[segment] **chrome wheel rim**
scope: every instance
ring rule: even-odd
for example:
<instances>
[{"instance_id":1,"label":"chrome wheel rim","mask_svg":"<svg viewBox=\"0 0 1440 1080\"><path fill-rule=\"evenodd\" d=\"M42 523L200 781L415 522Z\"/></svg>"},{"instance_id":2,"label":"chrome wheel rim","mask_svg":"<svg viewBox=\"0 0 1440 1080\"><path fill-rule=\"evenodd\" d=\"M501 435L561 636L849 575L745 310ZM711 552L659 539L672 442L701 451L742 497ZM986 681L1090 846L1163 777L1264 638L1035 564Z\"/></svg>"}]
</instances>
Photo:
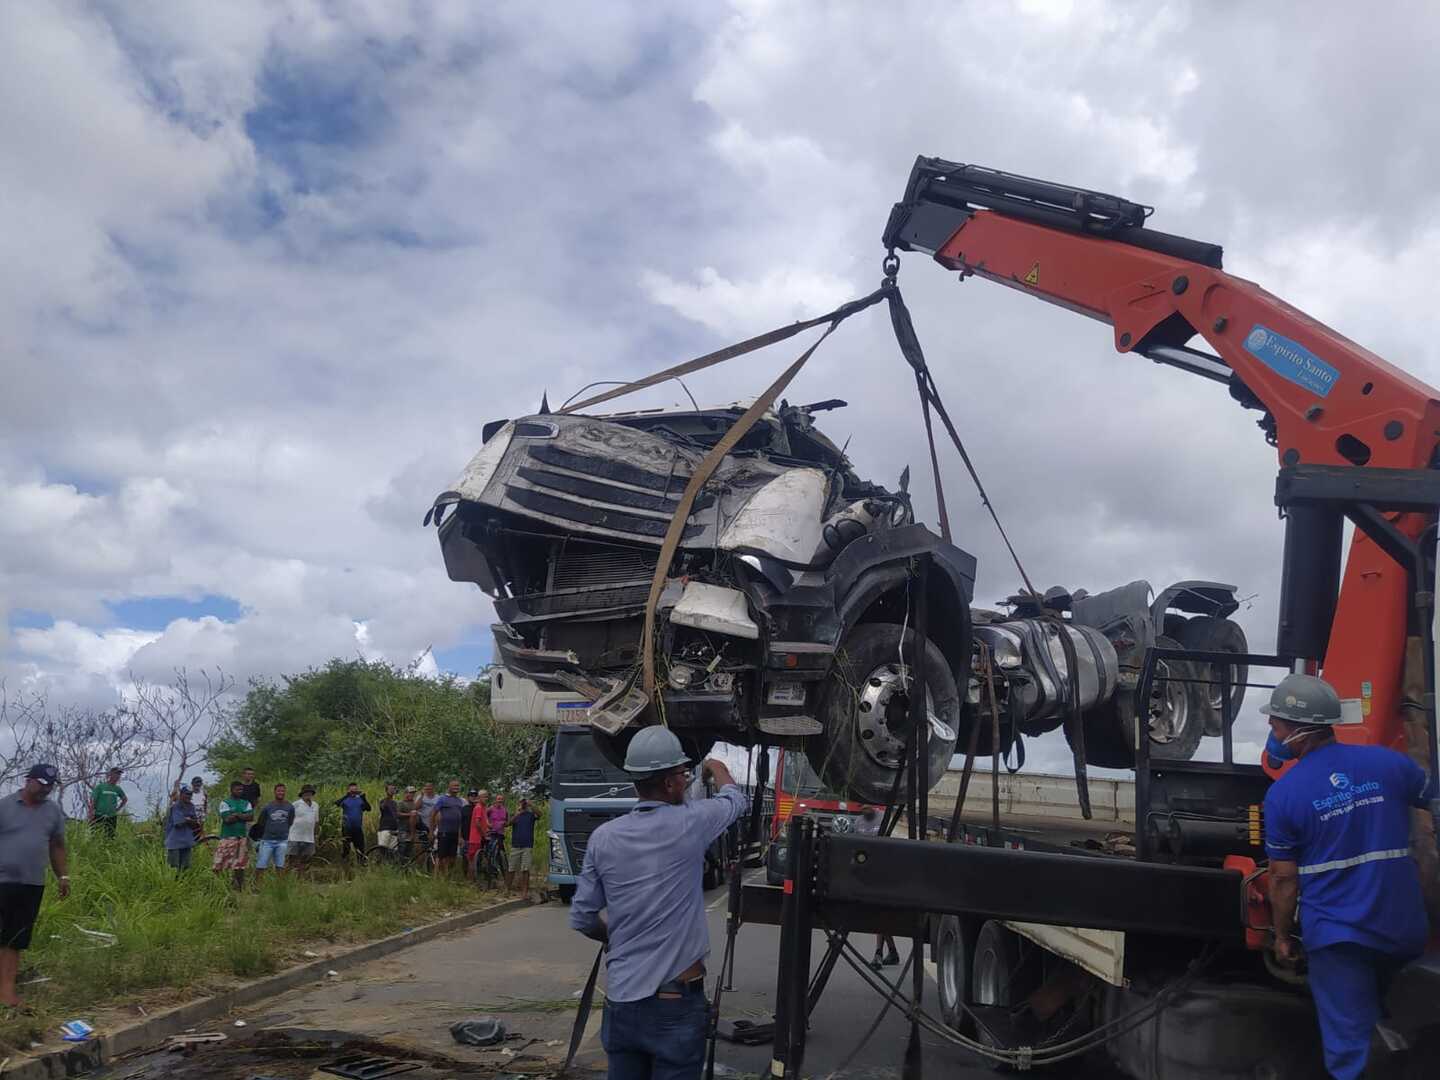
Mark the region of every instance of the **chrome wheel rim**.
<instances>
[{"instance_id":1,"label":"chrome wheel rim","mask_svg":"<svg viewBox=\"0 0 1440 1080\"><path fill-rule=\"evenodd\" d=\"M1166 744L1182 739L1186 733L1191 720L1189 704L1188 684L1171 678L1171 667L1166 661L1157 661L1152 682L1150 701L1148 706L1150 737L1155 743Z\"/></svg>"},{"instance_id":2,"label":"chrome wheel rim","mask_svg":"<svg viewBox=\"0 0 1440 1080\"><path fill-rule=\"evenodd\" d=\"M887 769L898 769L903 761L908 720L906 689L912 679L910 671L897 662L889 662L878 666L870 672L859 689L857 697L857 728L861 745L872 760ZM956 736L953 728L936 713L927 690L926 694L928 735L953 741Z\"/></svg>"}]
</instances>

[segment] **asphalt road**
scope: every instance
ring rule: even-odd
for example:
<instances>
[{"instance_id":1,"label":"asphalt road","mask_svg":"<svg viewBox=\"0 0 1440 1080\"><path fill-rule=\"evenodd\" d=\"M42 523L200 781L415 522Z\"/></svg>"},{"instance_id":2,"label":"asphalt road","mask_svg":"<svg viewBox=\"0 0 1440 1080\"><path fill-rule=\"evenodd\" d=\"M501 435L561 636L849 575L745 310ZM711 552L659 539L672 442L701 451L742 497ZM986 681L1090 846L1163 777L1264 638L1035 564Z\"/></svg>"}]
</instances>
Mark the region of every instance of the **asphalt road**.
<instances>
[{"instance_id":1,"label":"asphalt road","mask_svg":"<svg viewBox=\"0 0 1440 1080\"><path fill-rule=\"evenodd\" d=\"M396 1044L517 1069L563 1058L575 1012L568 1006L578 994L595 955L591 944L567 928L568 908L549 902L341 973L327 982L288 993L247 1014L249 1024L342 1030ZM872 1039L850 1060L858 1042L879 1011L882 1001L854 972L841 963L813 1016L804 1075L863 1078L898 1077L909 1026L891 1009ZM772 1012L779 928L752 925L743 927L737 940L734 991L724 995L722 1013L726 1018L767 1019ZM522 1037L506 1047L531 1063L498 1051L456 1047L447 1032L451 1022L484 1012L498 1014ZM991 1075L962 1051L931 1036L922 1035L926 1075L971 1080ZM717 1074L769 1076L771 1046L743 1047L721 1041L717 1051ZM707 897L712 941L711 970L718 970L724 944L725 894L721 888ZM577 1061L596 1070L605 1068L596 1009ZM823 954L824 938L816 934L815 961ZM934 1004L935 983L927 977L927 999ZM860 941L863 953L873 953L873 938Z\"/></svg>"}]
</instances>

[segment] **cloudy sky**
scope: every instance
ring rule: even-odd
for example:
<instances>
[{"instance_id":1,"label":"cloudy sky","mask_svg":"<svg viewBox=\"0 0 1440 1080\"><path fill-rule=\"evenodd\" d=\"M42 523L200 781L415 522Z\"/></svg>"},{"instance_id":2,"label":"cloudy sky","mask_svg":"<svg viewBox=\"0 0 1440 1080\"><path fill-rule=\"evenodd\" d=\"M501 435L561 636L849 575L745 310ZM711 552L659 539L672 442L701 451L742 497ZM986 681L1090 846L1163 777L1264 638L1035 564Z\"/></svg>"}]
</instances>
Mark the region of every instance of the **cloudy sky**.
<instances>
[{"instance_id":1,"label":"cloudy sky","mask_svg":"<svg viewBox=\"0 0 1440 1080\"><path fill-rule=\"evenodd\" d=\"M1156 227L1225 244L1227 269L1258 281L1425 379L1440 382L1430 291L1440 252L1434 53L1440 18L1424 5L1335 5L1319 20L1308 5L833 3L646 5L376 3L6 5L0 20L0 358L0 675L62 701L110 702L129 671L159 679L181 664L249 677L361 654L473 674L488 658L489 603L446 577L422 513L479 444L481 425L564 397L591 380L631 377L871 290L879 279L879 233L918 152L1104 189L1157 206ZM1272 504L1274 454L1223 388L1113 352L1107 328L976 280L965 284L914 254L900 276L937 377L1036 583L1087 587L1199 577L1232 581L1255 600L1240 616L1257 648L1272 646L1281 534ZM934 520L914 395L880 309L836 333L790 391L791 400L850 399L825 425L866 474L887 483L913 463L923 512ZM944 459L958 541L981 558L980 602L993 603L1017 584L955 458ZM693 379L696 397L723 401L758 391L799 350L790 344Z\"/></svg>"}]
</instances>

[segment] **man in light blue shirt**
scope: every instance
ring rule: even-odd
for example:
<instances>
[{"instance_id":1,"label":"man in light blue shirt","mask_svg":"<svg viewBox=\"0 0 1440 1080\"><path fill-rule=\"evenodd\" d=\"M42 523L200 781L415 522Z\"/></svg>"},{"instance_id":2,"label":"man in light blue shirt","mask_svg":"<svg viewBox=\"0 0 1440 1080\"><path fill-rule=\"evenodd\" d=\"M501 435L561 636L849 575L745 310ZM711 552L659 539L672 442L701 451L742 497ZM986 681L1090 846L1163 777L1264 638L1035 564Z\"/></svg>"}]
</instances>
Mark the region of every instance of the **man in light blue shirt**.
<instances>
[{"instance_id":1,"label":"man in light blue shirt","mask_svg":"<svg viewBox=\"0 0 1440 1080\"><path fill-rule=\"evenodd\" d=\"M612 1080L676 1080L699 1077L704 1062L707 1010L703 981L709 940L702 886L705 853L710 844L745 812L747 801L722 761L707 759L701 770L721 787L715 798L692 802L684 801L691 777L690 763L674 733L658 725L638 731L627 750L625 769L634 776L639 801L631 813L602 825L591 835L571 908L570 926L593 939L608 943L606 1004L601 1032Z\"/></svg>"}]
</instances>

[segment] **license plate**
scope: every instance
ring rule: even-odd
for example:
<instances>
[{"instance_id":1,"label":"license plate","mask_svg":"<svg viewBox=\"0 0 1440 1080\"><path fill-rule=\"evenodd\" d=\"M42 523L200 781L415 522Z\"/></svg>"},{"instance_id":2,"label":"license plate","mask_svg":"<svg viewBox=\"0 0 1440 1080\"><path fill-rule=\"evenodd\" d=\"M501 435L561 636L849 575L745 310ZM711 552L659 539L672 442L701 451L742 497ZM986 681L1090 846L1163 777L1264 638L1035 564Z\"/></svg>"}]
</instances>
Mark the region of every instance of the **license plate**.
<instances>
[{"instance_id":1,"label":"license plate","mask_svg":"<svg viewBox=\"0 0 1440 1080\"><path fill-rule=\"evenodd\" d=\"M769 684L766 702L770 705L793 706L803 706L805 702L805 688L803 683L797 682L775 682Z\"/></svg>"}]
</instances>

